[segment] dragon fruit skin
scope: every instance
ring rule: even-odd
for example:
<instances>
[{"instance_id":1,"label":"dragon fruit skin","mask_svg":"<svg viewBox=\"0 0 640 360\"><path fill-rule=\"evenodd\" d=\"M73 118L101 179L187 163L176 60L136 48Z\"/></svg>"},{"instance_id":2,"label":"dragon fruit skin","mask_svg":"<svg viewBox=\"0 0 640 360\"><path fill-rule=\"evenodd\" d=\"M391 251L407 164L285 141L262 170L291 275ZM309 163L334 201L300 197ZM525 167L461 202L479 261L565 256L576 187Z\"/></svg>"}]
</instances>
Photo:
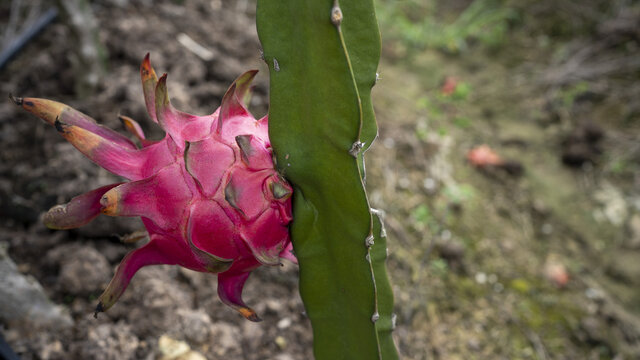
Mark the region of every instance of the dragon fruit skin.
<instances>
[{"instance_id":1,"label":"dragon fruit skin","mask_svg":"<svg viewBox=\"0 0 640 360\"><path fill-rule=\"evenodd\" d=\"M224 96L220 107L212 115L196 116L176 110L170 103L166 84L167 74L158 79L147 55L140 68L146 108L151 118L165 130L166 136L160 141L147 140L138 123L124 115L120 117L125 127L143 145L140 149L129 138L96 123L93 119L62 103L36 98L12 98L15 102L55 127L60 134L91 160L109 171L131 181L102 187L71 199L69 203L53 207L44 216L45 225L54 229L68 229L83 226L101 213L111 216L140 216L149 234L150 242L126 255L100 299L95 313L108 310L123 293L132 277L141 267L158 264L176 264L196 271L218 273L218 294L222 301L252 321L261 321L256 313L242 301L241 294L250 272L261 265L278 265L283 257L295 262L287 226L291 220L291 187L275 169L267 129L267 115L258 121L245 109L244 100L249 93L250 84L257 71L247 71L233 83Z\"/></svg>"}]
</instances>

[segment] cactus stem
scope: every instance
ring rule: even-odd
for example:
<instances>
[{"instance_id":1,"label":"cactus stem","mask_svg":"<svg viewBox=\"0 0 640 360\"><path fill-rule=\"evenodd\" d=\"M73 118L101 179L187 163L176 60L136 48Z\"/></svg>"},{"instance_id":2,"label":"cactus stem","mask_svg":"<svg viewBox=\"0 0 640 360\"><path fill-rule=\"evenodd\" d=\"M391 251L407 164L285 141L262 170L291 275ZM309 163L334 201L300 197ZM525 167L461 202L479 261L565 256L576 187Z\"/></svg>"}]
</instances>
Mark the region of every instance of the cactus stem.
<instances>
[{"instance_id":1,"label":"cactus stem","mask_svg":"<svg viewBox=\"0 0 640 360\"><path fill-rule=\"evenodd\" d=\"M381 227L380 232L380 237L385 239L387 235L385 226L384 221L385 214L384 210L371 208L371 212L377 216L379 218Z\"/></svg>"}]
</instances>

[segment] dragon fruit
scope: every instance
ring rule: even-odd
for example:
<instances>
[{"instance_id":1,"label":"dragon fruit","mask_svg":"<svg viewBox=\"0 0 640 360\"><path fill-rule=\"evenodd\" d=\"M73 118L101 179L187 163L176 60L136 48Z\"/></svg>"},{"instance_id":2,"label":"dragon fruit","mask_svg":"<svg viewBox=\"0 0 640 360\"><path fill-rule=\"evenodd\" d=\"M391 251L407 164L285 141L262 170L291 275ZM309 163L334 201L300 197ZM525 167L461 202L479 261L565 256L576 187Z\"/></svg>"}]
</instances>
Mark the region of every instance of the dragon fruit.
<instances>
[{"instance_id":1,"label":"dragon fruit","mask_svg":"<svg viewBox=\"0 0 640 360\"><path fill-rule=\"evenodd\" d=\"M99 299L95 315L110 308L124 292L136 271L147 265L176 264L192 270L218 274L218 294L222 301L238 311L248 320L260 321L259 316L242 301L242 290L250 272L261 265L279 265L281 257L295 262L288 230L291 219L291 187L275 169L268 133L268 117L257 120L249 113L244 103L250 92L250 83L258 71L249 71L241 75L225 93L220 107L211 115L197 116L181 112L172 106L168 96L165 74L158 79L147 54L141 66L142 84L147 111L152 119L167 133L161 141L149 141L136 121L124 116L120 117L125 127L141 144L141 149L127 137L98 124L91 118L62 103L36 98L12 98L16 103L55 127L61 135L87 157L107 170L131 181L105 186L76 197L66 204L53 207L44 216L45 225L54 229L68 229L85 225L101 213L111 216L140 216L149 234L150 242L126 255L106 289Z\"/></svg>"}]
</instances>

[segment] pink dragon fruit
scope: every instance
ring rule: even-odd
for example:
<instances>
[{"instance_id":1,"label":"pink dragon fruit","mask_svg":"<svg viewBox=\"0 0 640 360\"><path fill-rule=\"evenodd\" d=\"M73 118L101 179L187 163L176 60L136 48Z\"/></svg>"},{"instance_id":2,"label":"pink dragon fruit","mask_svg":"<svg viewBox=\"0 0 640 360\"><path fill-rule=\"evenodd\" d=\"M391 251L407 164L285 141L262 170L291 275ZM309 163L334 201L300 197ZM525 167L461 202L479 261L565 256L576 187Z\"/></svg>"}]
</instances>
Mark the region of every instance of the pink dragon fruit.
<instances>
[{"instance_id":1,"label":"pink dragon fruit","mask_svg":"<svg viewBox=\"0 0 640 360\"><path fill-rule=\"evenodd\" d=\"M110 308L124 292L132 277L141 267L157 264L176 264L196 271L218 273L218 294L222 301L252 321L260 321L258 315L242 301L241 294L250 272L261 265L279 265L281 257L296 262L291 250L288 225L291 220L291 187L275 169L267 129L267 116L257 121L246 109L244 101L250 90L250 83L258 71L249 71L240 76L225 93L220 107L212 115L196 116L176 110L169 101L165 74L158 79L147 54L141 66L141 76L146 107L151 118L165 130L166 136L160 141L147 140L138 123L127 117L120 117L126 129L141 143L142 148L123 135L97 124L93 119L61 103L37 98L12 98L16 103L54 126L60 134L91 160L111 172L131 181L99 188L74 198L67 204L55 206L46 213L44 220L47 226L54 229L68 229L83 226L101 213L111 216L140 216L149 234L150 242L131 252L123 259L110 283L99 299L96 314Z\"/></svg>"}]
</instances>

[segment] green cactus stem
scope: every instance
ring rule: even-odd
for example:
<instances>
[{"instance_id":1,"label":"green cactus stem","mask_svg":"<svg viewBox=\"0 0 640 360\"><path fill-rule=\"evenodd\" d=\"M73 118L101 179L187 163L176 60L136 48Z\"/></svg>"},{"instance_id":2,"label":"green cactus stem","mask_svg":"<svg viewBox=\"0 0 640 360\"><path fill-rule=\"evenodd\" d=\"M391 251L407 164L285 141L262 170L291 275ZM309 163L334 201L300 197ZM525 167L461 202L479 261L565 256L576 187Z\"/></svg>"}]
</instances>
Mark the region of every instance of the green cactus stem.
<instances>
[{"instance_id":1,"label":"green cactus stem","mask_svg":"<svg viewBox=\"0 0 640 360\"><path fill-rule=\"evenodd\" d=\"M364 153L378 134L370 94L377 77L376 72L380 55L380 38L372 0L335 1L329 0L259 0L257 14L258 31L270 73L270 134L279 169L294 186L294 219L291 228L294 249L300 265L300 292L313 327L314 339L314 352L316 359L398 359L391 334L394 325L393 297L385 267L386 239L379 211L371 209L365 190Z\"/></svg>"}]
</instances>

